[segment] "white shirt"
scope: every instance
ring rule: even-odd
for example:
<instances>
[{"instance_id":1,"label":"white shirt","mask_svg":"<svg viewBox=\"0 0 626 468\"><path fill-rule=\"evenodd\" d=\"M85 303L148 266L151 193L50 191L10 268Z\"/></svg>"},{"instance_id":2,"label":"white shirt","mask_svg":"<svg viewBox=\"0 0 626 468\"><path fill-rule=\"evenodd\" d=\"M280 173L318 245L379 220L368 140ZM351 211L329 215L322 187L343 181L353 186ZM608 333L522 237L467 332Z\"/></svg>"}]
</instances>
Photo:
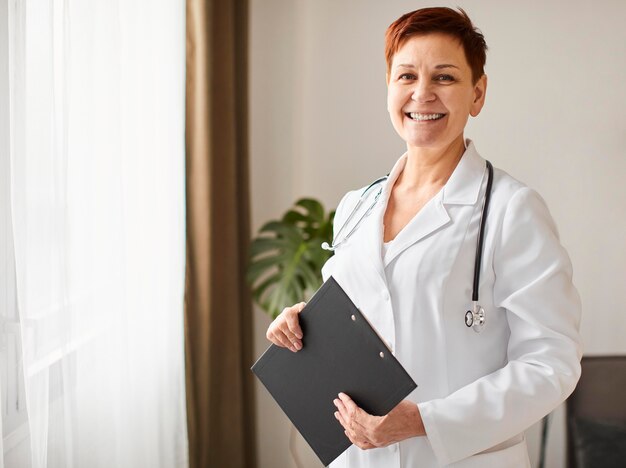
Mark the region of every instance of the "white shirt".
<instances>
[{"instance_id":1,"label":"white shirt","mask_svg":"<svg viewBox=\"0 0 626 468\"><path fill-rule=\"evenodd\" d=\"M389 249L390 246L393 241L388 241L390 242L383 242L382 247L382 252L381 252L383 260L384 260L386 254Z\"/></svg>"}]
</instances>

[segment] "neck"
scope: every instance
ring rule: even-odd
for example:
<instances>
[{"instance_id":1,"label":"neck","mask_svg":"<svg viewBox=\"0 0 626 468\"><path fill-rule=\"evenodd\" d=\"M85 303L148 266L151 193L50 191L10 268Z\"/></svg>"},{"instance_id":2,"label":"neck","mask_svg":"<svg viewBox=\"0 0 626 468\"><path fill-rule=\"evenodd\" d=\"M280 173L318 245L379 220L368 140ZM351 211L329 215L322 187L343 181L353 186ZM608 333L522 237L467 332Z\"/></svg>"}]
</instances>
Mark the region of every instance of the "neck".
<instances>
[{"instance_id":1,"label":"neck","mask_svg":"<svg viewBox=\"0 0 626 468\"><path fill-rule=\"evenodd\" d=\"M462 156L465 150L463 134L448 146L440 148L431 148L409 147L408 151L406 164L397 181L396 185L404 190L414 190L434 185L443 186L447 181L456 167Z\"/></svg>"}]
</instances>

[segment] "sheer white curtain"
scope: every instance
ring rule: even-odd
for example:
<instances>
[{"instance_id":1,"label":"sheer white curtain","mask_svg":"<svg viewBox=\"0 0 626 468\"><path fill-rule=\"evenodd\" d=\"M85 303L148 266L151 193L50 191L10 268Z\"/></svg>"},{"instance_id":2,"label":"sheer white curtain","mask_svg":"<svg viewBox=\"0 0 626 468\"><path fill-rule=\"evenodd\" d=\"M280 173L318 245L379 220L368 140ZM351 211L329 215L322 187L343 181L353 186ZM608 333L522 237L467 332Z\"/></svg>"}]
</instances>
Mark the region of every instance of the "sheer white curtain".
<instances>
[{"instance_id":1,"label":"sheer white curtain","mask_svg":"<svg viewBox=\"0 0 626 468\"><path fill-rule=\"evenodd\" d=\"M43 467L168 467L187 466L183 339L184 227L184 134L185 6L183 0L0 0L5 33L0 39L0 72L9 76L0 80L1 105L8 101L8 112L0 110L1 137L8 136L0 148L9 150L2 160L2 272L2 411L3 456L0 465Z\"/></svg>"}]
</instances>

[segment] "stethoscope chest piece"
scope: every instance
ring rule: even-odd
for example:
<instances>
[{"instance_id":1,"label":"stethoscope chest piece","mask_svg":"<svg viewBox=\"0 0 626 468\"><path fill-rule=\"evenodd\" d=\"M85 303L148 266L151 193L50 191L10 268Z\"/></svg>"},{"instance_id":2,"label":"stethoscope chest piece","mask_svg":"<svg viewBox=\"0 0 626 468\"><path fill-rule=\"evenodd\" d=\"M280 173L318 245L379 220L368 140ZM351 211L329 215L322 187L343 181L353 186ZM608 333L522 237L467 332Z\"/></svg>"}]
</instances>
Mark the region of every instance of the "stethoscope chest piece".
<instances>
[{"instance_id":1,"label":"stethoscope chest piece","mask_svg":"<svg viewBox=\"0 0 626 468\"><path fill-rule=\"evenodd\" d=\"M483 308L479 305L475 303L472 310L468 310L465 315L465 323L468 328L471 327L476 333L480 333L484 327L485 321L485 312Z\"/></svg>"}]
</instances>

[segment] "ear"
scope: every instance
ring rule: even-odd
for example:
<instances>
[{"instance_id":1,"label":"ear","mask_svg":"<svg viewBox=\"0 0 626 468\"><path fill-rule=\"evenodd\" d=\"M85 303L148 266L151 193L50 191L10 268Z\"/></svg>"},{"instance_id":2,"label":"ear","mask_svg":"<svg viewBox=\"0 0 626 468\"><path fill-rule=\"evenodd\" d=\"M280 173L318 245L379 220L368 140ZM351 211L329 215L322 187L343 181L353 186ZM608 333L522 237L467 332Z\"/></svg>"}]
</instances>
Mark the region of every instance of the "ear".
<instances>
[{"instance_id":1,"label":"ear","mask_svg":"<svg viewBox=\"0 0 626 468\"><path fill-rule=\"evenodd\" d=\"M484 104L486 95L487 83L487 77L484 73L483 75L477 82L474 86L473 95L474 93L474 99L470 108L470 115L475 118L480 112Z\"/></svg>"}]
</instances>

